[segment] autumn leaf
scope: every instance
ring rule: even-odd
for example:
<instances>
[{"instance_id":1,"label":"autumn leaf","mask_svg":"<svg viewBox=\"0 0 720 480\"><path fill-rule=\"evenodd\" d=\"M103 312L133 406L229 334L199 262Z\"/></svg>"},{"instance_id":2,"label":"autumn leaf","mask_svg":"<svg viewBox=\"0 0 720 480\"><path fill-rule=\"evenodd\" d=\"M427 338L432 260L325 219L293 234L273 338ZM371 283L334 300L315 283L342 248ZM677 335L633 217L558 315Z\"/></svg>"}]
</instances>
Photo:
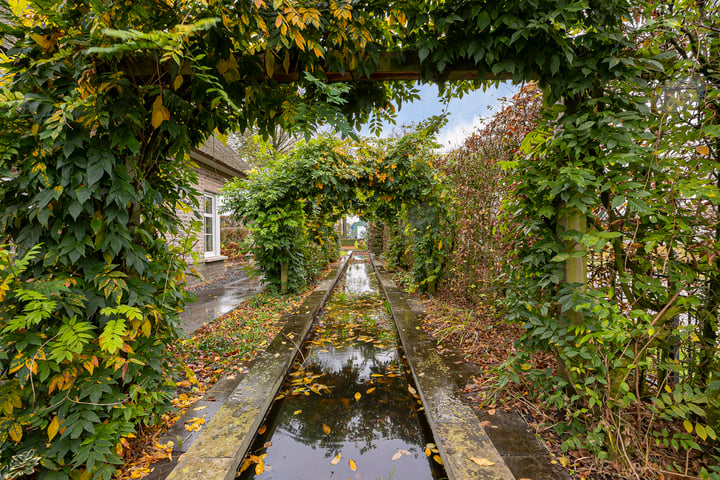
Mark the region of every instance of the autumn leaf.
<instances>
[{"instance_id":1,"label":"autumn leaf","mask_svg":"<svg viewBox=\"0 0 720 480\"><path fill-rule=\"evenodd\" d=\"M23 430L21 424L17 423L13 423L8 430L8 433L11 439L16 442L20 442L22 438L23 434Z\"/></svg>"},{"instance_id":2,"label":"autumn leaf","mask_svg":"<svg viewBox=\"0 0 720 480\"><path fill-rule=\"evenodd\" d=\"M325 434L330 434L331 432L331 430L329 426L323 423L322 428Z\"/></svg>"},{"instance_id":3,"label":"autumn leaf","mask_svg":"<svg viewBox=\"0 0 720 480\"><path fill-rule=\"evenodd\" d=\"M302 413L302 410L300 409L295 411L294 410L293 415L298 415Z\"/></svg>"},{"instance_id":4,"label":"autumn leaf","mask_svg":"<svg viewBox=\"0 0 720 480\"><path fill-rule=\"evenodd\" d=\"M470 460L476 464L480 466L490 466L495 465L495 462L489 461L488 459L484 458L470 457Z\"/></svg>"},{"instance_id":5,"label":"autumn leaf","mask_svg":"<svg viewBox=\"0 0 720 480\"><path fill-rule=\"evenodd\" d=\"M395 461L401 458L402 457L402 453L398 451L392 456L392 460Z\"/></svg>"},{"instance_id":6,"label":"autumn leaf","mask_svg":"<svg viewBox=\"0 0 720 480\"><path fill-rule=\"evenodd\" d=\"M266 425L262 425L258 430L258 434L260 435L264 434L267 428Z\"/></svg>"},{"instance_id":7,"label":"autumn leaf","mask_svg":"<svg viewBox=\"0 0 720 480\"><path fill-rule=\"evenodd\" d=\"M162 94L157 96L153 104L152 111L152 126L156 129L161 125L163 121L170 120L170 112L163 104Z\"/></svg>"},{"instance_id":8,"label":"autumn leaf","mask_svg":"<svg viewBox=\"0 0 720 480\"><path fill-rule=\"evenodd\" d=\"M411 386L408 386L408 392L412 395L417 395L417 391Z\"/></svg>"},{"instance_id":9,"label":"autumn leaf","mask_svg":"<svg viewBox=\"0 0 720 480\"><path fill-rule=\"evenodd\" d=\"M175 77L173 85L174 90L178 90L182 85L183 81L183 76L180 74L179 74Z\"/></svg>"},{"instance_id":10,"label":"autumn leaf","mask_svg":"<svg viewBox=\"0 0 720 480\"><path fill-rule=\"evenodd\" d=\"M443 462L440 456L438 455L434 455L433 458L438 464L443 465Z\"/></svg>"},{"instance_id":11,"label":"autumn leaf","mask_svg":"<svg viewBox=\"0 0 720 480\"><path fill-rule=\"evenodd\" d=\"M352 459L349 460L349 465L351 469L351 470L356 471L357 467L356 462Z\"/></svg>"},{"instance_id":12,"label":"autumn leaf","mask_svg":"<svg viewBox=\"0 0 720 480\"><path fill-rule=\"evenodd\" d=\"M700 145L696 147L696 152L700 154L701 155L708 155L709 153L710 152L708 147L704 145Z\"/></svg>"},{"instance_id":13,"label":"autumn leaf","mask_svg":"<svg viewBox=\"0 0 720 480\"><path fill-rule=\"evenodd\" d=\"M252 461L250 458L246 458L243 462L240 469L240 473L244 472L253 462Z\"/></svg>"},{"instance_id":14,"label":"autumn leaf","mask_svg":"<svg viewBox=\"0 0 720 480\"><path fill-rule=\"evenodd\" d=\"M257 475L261 475L264 471L264 461L261 459L257 464L255 468L255 474Z\"/></svg>"},{"instance_id":15,"label":"autumn leaf","mask_svg":"<svg viewBox=\"0 0 720 480\"><path fill-rule=\"evenodd\" d=\"M49 441L53 441L52 440L58 432L60 424L58 416L55 416L48 427L48 437Z\"/></svg>"},{"instance_id":16,"label":"autumn leaf","mask_svg":"<svg viewBox=\"0 0 720 480\"><path fill-rule=\"evenodd\" d=\"M331 461L331 465L336 465L340 462L341 458L341 453L338 453Z\"/></svg>"},{"instance_id":17,"label":"autumn leaf","mask_svg":"<svg viewBox=\"0 0 720 480\"><path fill-rule=\"evenodd\" d=\"M369 389L366 392L366 394L370 394L376 390L376 387L373 387Z\"/></svg>"},{"instance_id":18,"label":"autumn leaf","mask_svg":"<svg viewBox=\"0 0 720 480\"><path fill-rule=\"evenodd\" d=\"M356 392L354 396L355 400L358 401L360 400L361 396L362 395L358 392Z\"/></svg>"},{"instance_id":19,"label":"autumn leaf","mask_svg":"<svg viewBox=\"0 0 720 480\"><path fill-rule=\"evenodd\" d=\"M198 431L203 427L201 426L205 423L205 419L200 417L201 418L195 418L191 420L185 422L185 429L190 432L194 431Z\"/></svg>"},{"instance_id":20,"label":"autumn leaf","mask_svg":"<svg viewBox=\"0 0 720 480\"><path fill-rule=\"evenodd\" d=\"M693 423L686 419L683 423L685 429L688 433L692 433L693 429Z\"/></svg>"}]
</instances>

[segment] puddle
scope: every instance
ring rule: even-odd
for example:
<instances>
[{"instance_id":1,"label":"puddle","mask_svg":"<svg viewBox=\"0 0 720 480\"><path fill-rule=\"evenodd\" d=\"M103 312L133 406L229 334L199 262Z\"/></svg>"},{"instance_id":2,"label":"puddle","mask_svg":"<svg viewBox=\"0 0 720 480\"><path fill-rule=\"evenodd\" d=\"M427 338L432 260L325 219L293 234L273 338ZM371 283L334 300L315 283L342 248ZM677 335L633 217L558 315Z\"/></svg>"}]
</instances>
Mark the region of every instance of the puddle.
<instances>
[{"instance_id":1,"label":"puddle","mask_svg":"<svg viewBox=\"0 0 720 480\"><path fill-rule=\"evenodd\" d=\"M345 274L316 324L314 333L304 347L248 455L242 463L240 479L373 479L436 479L446 477L442 468L433 458L437 453L428 432L419 398L407 381L405 364L400 353L393 324L369 263L363 255L355 254Z\"/></svg>"}]
</instances>

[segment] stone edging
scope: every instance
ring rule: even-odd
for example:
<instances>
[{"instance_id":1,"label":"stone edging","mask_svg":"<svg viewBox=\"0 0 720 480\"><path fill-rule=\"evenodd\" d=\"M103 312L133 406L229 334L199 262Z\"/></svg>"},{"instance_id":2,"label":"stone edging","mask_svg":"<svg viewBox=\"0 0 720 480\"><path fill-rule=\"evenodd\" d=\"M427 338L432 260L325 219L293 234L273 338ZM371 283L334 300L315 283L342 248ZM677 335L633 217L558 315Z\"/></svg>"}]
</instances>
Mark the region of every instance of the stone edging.
<instances>
[{"instance_id":1,"label":"stone edging","mask_svg":"<svg viewBox=\"0 0 720 480\"><path fill-rule=\"evenodd\" d=\"M373 255L370 255L371 261L385 295L390 305L392 313L403 348L426 413L426 417L433 434L449 480L514 480L514 477L470 406L465 403L462 395L452 378L449 368L438 354L434 343L422 329L416 314L412 312L400 289L396 285L382 265L378 264ZM472 458L488 466L477 465Z\"/></svg>"},{"instance_id":2,"label":"stone edging","mask_svg":"<svg viewBox=\"0 0 720 480\"><path fill-rule=\"evenodd\" d=\"M240 463L278 392L313 322L345 269L352 254L351 250L315 289L300 307L298 314L284 314L285 326L264 353L260 355L250 369L190 447L180 458L177 465L167 476L167 480L201 479L206 480L233 480Z\"/></svg>"}]
</instances>

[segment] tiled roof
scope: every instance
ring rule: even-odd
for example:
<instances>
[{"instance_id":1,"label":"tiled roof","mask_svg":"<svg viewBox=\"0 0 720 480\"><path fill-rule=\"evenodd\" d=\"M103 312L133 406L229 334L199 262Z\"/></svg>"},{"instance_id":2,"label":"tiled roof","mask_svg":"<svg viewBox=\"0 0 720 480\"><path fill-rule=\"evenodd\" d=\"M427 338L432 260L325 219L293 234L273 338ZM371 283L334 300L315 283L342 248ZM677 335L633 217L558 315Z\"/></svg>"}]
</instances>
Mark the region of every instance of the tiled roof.
<instances>
[{"instance_id":1,"label":"tiled roof","mask_svg":"<svg viewBox=\"0 0 720 480\"><path fill-rule=\"evenodd\" d=\"M250 168L244 160L233 150L229 147L225 145L215 137L211 136L200 148L193 151L197 160L209 167L215 168L233 176L245 176L247 172Z\"/></svg>"}]
</instances>

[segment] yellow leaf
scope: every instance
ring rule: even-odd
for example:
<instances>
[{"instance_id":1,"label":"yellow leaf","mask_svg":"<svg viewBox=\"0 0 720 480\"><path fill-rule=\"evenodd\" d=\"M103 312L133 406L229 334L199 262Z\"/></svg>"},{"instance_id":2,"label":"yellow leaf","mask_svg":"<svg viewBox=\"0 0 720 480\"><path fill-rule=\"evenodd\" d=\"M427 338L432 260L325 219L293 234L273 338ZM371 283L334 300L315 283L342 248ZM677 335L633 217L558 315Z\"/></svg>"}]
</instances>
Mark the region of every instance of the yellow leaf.
<instances>
[{"instance_id":1,"label":"yellow leaf","mask_svg":"<svg viewBox=\"0 0 720 480\"><path fill-rule=\"evenodd\" d=\"M411 386L408 386L408 392L412 395L417 395L417 391Z\"/></svg>"},{"instance_id":2,"label":"yellow leaf","mask_svg":"<svg viewBox=\"0 0 720 480\"><path fill-rule=\"evenodd\" d=\"M438 455L434 455L433 458L438 464L443 465L443 463L441 457Z\"/></svg>"},{"instance_id":3,"label":"yellow leaf","mask_svg":"<svg viewBox=\"0 0 720 480\"><path fill-rule=\"evenodd\" d=\"M182 85L183 81L183 76L180 74L178 74L175 78L173 85L174 90L178 90Z\"/></svg>"},{"instance_id":4,"label":"yellow leaf","mask_svg":"<svg viewBox=\"0 0 720 480\"><path fill-rule=\"evenodd\" d=\"M257 475L261 475L264 471L264 462L261 458L259 462L256 466L255 469L255 474Z\"/></svg>"},{"instance_id":5,"label":"yellow leaf","mask_svg":"<svg viewBox=\"0 0 720 480\"><path fill-rule=\"evenodd\" d=\"M349 465L351 469L351 470L356 471L357 467L356 462L352 459L349 460Z\"/></svg>"},{"instance_id":6,"label":"yellow leaf","mask_svg":"<svg viewBox=\"0 0 720 480\"><path fill-rule=\"evenodd\" d=\"M425 448L424 452L428 458L429 457L430 457L432 452L431 451L429 448Z\"/></svg>"},{"instance_id":7,"label":"yellow leaf","mask_svg":"<svg viewBox=\"0 0 720 480\"><path fill-rule=\"evenodd\" d=\"M21 424L17 423L13 423L10 427L8 431L8 433L11 439L16 442L20 442L22 438L23 434L23 430Z\"/></svg>"},{"instance_id":8,"label":"yellow leaf","mask_svg":"<svg viewBox=\"0 0 720 480\"><path fill-rule=\"evenodd\" d=\"M266 50L265 55L265 59L264 59L266 74L268 78L272 78L273 76L275 63L275 59L273 54L270 50Z\"/></svg>"},{"instance_id":9,"label":"yellow leaf","mask_svg":"<svg viewBox=\"0 0 720 480\"><path fill-rule=\"evenodd\" d=\"M302 411L301 409L300 409L295 411L294 410L293 415L297 415L303 412Z\"/></svg>"},{"instance_id":10,"label":"yellow leaf","mask_svg":"<svg viewBox=\"0 0 720 480\"><path fill-rule=\"evenodd\" d=\"M286 51L283 61L283 68L286 74L287 73L289 72L290 64L290 57L288 52Z\"/></svg>"},{"instance_id":11,"label":"yellow leaf","mask_svg":"<svg viewBox=\"0 0 720 480\"><path fill-rule=\"evenodd\" d=\"M341 458L341 453L338 453L331 461L331 465L336 465L340 462Z\"/></svg>"},{"instance_id":12,"label":"yellow leaf","mask_svg":"<svg viewBox=\"0 0 720 480\"><path fill-rule=\"evenodd\" d=\"M322 427L325 434L330 434L331 432L331 431L330 427L325 424L323 424Z\"/></svg>"},{"instance_id":13,"label":"yellow leaf","mask_svg":"<svg viewBox=\"0 0 720 480\"><path fill-rule=\"evenodd\" d=\"M488 459L484 458L470 457L470 460L476 464L480 466L490 466L495 465L495 462L489 461Z\"/></svg>"},{"instance_id":14,"label":"yellow leaf","mask_svg":"<svg viewBox=\"0 0 720 480\"><path fill-rule=\"evenodd\" d=\"M373 387L369 389L366 392L366 394L370 394L376 390L376 387Z\"/></svg>"},{"instance_id":15,"label":"yellow leaf","mask_svg":"<svg viewBox=\"0 0 720 480\"><path fill-rule=\"evenodd\" d=\"M710 152L708 147L704 145L701 145L696 147L696 152L700 154L701 155L708 155L709 153Z\"/></svg>"},{"instance_id":16,"label":"yellow leaf","mask_svg":"<svg viewBox=\"0 0 720 480\"><path fill-rule=\"evenodd\" d=\"M149 319L150 318L146 318L145 321L142 326L142 332L145 337L150 337L152 329L151 323Z\"/></svg>"},{"instance_id":17,"label":"yellow leaf","mask_svg":"<svg viewBox=\"0 0 720 480\"><path fill-rule=\"evenodd\" d=\"M360 400L361 396L362 395L358 392L356 392L354 396L355 400L358 401Z\"/></svg>"},{"instance_id":18,"label":"yellow leaf","mask_svg":"<svg viewBox=\"0 0 720 480\"><path fill-rule=\"evenodd\" d=\"M243 462L240 469L240 473L242 473L252 464L252 460L250 458L246 458Z\"/></svg>"},{"instance_id":19,"label":"yellow leaf","mask_svg":"<svg viewBox=\"0 0 720 480\"><path fill-rule=\"evenodd\" d=\"M37 34L32 34L31 37L34 40L44 49L47 50L52 46L52 42L48 39L48 36L41 35Z\"/></svg>"},{"instance_id":20,"label":"yellow leaf","mask_svg":"<svg viewBox=\"0 0 720 480\"><path fill-rule=\"evenodd\" d=\"M692 433L693 429L693 425L690 421L686 419L683 423L684 427L688 433Z\"/></svg>"},{"instance_id":21,"label":"yellow leaf","mask_svg":"<svg viewBox=\"0 0 720 480\"><path fill-rule=\"evenodd\" d=\"M261 435L265 433L267 427L265 426L267 425L264 425L260 427L258 431L258 434Z\"/></svg>"},{"instance_id":22,"label":"yellow leaf","mask_svg":"<svg viewBox=\"0 0 720 480\"><path fill-rule=\"evenodd\" d=\"M392 457L392 461L395 461L401 458L402 457L402 453L398 451Z\"/></svg>"},{"instance_id":23,"label":"yellow leaf","mask_svg":"<svg viewBox=\"0 0 720 480\"><path fill-rule=\"evenodd\" d=\"M170 119L170 113L168 109L163 105L162 101L162 97L160 94L155 100L153 104L152 117L152 124L154 128L158 128L162 123L162 122Z\"/></svg>"},{"instance_id":24,"label":"yellow leaf","mask_svg":"<svg viewBox=\"0 0 720 480\"><path fill-rule=\"evenodd\" d=\"M49 441L53 441L52 440L56 435L59 429L60 425L60 424L59 420L57 416L55 416L48 427L48 435Z\"/></svg>"}]
</instances>

